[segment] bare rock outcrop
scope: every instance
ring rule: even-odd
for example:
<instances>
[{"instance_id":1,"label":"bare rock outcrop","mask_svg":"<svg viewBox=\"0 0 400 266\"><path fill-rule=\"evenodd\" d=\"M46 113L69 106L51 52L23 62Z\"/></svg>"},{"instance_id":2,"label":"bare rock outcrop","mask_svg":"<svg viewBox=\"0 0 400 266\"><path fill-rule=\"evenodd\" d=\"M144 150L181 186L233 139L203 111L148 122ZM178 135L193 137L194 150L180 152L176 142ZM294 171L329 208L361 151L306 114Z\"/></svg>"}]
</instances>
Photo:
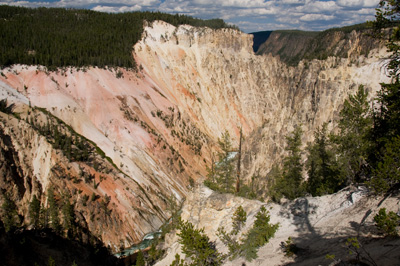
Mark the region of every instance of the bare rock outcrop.
<instances>
[{"instance_id":1,"label":"bare rock outcrop","mask_svg":"<svg viewBox=\"0 0 400 266\"><path fill-rule=\"evenodd\" d=\"M264 246L258 250L258 259L248 262L243 258L227 261L224 265L263 265L330 265L333 261L326 258L326 254L335 255L336 262L348 262L355 258L355 254L349 254L345 244L348 238L353 237L357 238L365 250L360 251L367 258L366 250L378 265L398 265L398 256L400 240L396 238L383 238L375 227L373 219L380 208L397 211L399 207L397 197L371 197L365 187L348 187L335 194L321 197L306 197L287 202L282 205L261 202L213 192L205 187L199 187L189 194L182 210L182 219L190 222L197 228L202 228L211 241L216 241L216 248L223 253L228 253L227 249L216 235L218 227L222 226L229 232L232 228L232 215L237 207L242 206L248 215L246 224L239 235L249 230L254 222L256 214L263 205L268 210L271 217L271 223L279 223L279 228L274 237ZM183 256L176 232L172 233L166 237L167 256L155 265L159 266L171 264L177 252ZM298 252L291 257L286 256L281 246L290 236Z\"/></svg>"}]
</instances>

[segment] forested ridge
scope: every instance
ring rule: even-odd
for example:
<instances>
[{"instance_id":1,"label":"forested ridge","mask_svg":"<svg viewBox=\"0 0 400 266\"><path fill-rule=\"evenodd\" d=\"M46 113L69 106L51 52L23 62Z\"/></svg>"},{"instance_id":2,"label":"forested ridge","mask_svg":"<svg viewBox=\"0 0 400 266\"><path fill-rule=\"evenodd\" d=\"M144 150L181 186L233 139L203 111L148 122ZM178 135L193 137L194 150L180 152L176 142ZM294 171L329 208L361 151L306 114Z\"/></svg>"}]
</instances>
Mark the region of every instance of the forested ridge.
<instances>
[{"instance_id":1,"label":"forested ridge","mask_svg":"<svg viewBox=\"0 0 400 266\"><path fill-rule=\"evenodd\" d=\"M0 39L1 43L0 52L0 66L5 67L15 64L40 65L46 66L51 70L61 67L73 66L78 67L88 66L137 68L132 56L133 45L140 40L143 29L143 21L161 20L176 26L184 24L195 26L205 26L216 29L235 26L230 26L220 19L202 20L179 14L173 15L157 12L136 12L112 14L88 10L53 8L39 8L33 9L29 8L6 6L0 6Z\"/></svg>"},{"instance_id":2,"label":"forested ridge","mask_svg":"<svg viewBox=\"0 0 400 266\"><path fill-rule=\"evenodd\" d=\"M367 56L369 52L380 45L380 41L372 36L373 29L371 23L362 23L354 25L338 28L333 28L322 31L279 30L272 32L270 37L264 43L260 45L257 54L271 54L275 56L279 56L280 60L291 66L297 66L301 60L310 61L316 59L321 60L325 60L329 57L349 58L353 43L349 42L354 36L358 36L358 44L357 56L363 55Z\"/></svg>"}]
</instances>

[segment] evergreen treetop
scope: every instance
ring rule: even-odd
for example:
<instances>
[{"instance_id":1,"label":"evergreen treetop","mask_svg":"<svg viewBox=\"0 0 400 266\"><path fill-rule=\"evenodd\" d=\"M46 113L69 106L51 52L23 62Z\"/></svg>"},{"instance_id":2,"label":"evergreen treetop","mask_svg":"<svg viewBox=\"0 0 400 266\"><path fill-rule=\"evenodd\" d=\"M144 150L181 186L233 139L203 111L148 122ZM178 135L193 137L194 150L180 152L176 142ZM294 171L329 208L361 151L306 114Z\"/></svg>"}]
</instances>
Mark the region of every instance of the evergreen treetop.
<instances>
[{"instance_id":1,"label":"evergreen treetop","mask_svg":"<svg viewBox=\"0 0 400 266\"><path fill-rule=\"evenodd\" d=\"M224 258L217 250L215 246L215 243L210 241L209 237L204 233L204 228L200 229L196 229L192 223L185 221L180 220L177 228L181 231L176 234L180 237L179 242L182 246L182 251L191 262L187 265L200 266L216 266L221 265Z\"/></svg>"}]
</instances>

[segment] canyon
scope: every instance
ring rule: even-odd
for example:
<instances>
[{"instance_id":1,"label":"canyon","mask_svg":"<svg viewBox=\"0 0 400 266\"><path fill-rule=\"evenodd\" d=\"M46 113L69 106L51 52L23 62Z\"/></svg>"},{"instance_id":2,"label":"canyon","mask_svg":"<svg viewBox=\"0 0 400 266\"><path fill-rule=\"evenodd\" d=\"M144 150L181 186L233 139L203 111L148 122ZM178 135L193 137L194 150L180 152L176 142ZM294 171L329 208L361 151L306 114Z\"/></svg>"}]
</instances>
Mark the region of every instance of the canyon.
<instances>
[{"instance_id":1,"label":"canyon","mask_svg":"<svg viewBox=\"0 0 400 266\"><path fill-rule=\"evenodd\" d=\"M60 203L64 194L68 194L74 205L76 218L81 227L116 252L139 242L145 234L157 230L172 214L172 206L180 203L191 194L195 183L203 181L218 149L218 139L225 130L229 132L234 146L238 147L240 130L244 133L242 179L247 183L255 173L264 179L274 163L284 155L285 136L299 124L304 132L302 140L304 145L313 139L313 131L327 121L330 131L336 128L335 122L345 99L362 85L368 90L372 99L380 88L380 83L389 81L385 67L387 55L384 45L378 43L365 54L363 47L365 37L356 31L351 33L346 43L346 57L332 56L322 60L302 60L295 66L288 66L272 54L254 54L252 47L252 36L233 29L214 30L183 25L176 27L161 21L146 24L142 38L133 48L133 55L139 67L138 71L114 68L102 69L95 67L75 68L71 67L50 71L40 66L15 65L1 70L0 83L0 98L15 104L14 111L18 116L0 113L0 159L3 169L0 184L2 190L8 191L24 224L29 224L28 208L34 194L47 206L46 192L52 186ZM59 125L66 136L83 136L86 146L91 148L91 161L71 160L40 133L34 125L44 125L48 122ZM84 201L90 195L95 195L94 200ZM86 182L85 176L91 176L90 182Z\"/></svg>"}]
</instances>

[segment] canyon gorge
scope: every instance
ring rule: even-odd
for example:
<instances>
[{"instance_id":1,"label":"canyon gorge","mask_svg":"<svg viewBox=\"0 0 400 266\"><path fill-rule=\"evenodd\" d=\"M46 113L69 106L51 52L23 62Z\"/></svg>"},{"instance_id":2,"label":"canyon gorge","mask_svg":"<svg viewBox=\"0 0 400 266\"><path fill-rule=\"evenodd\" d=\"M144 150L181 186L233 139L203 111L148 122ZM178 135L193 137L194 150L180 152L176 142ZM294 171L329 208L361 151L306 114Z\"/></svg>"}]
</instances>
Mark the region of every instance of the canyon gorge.
<instances>
[{"instance_id":1,"label":"canyon gorge","mask_svg":"<svg viewBox=\"0 0 400 266\"><path fill-rule=\"evenodd\" d=\"M285 137L298 125L303 129L302 145L314 139L313 132L325 122L332 131L337 127L336 121L345 99L362 85L369 91L371 100L380 88L380 83L390 81L386 68L388 54L383 43L367 41L371 38L359 31L353 31L344 37L337 33L323 41L337 55L319 59L301 60L297 65L289 66L272 50L255 54L252 47L252 36L233 29L217 29L201 28L184 25L176 27L160 20L146 24L140 41L134 45L132 55L138 66L138 71L120 68L64 67L52 72L41 66L14 65L1 70L0 83L0 97L15 105L14 110L18 117L0 112L0 158L2 173L0 187L9 192L23 223L29 224L28 209L33 196L37 196L44 205L48 204L46 196L49 188L54 188L57 201L62 201L66 194L74 205L76 218L86 238L95 237L115 252L140 242L144 235L157 230L171 217L173 205L181 204L189 197L183 210L194 209L201 195L211 195L210 191L198 186L205 180L214 155L219 150L218 139L225 131L229 131L235 150L239 144L240 130L243 131L242 179L246 184L255 174L265 179L273 164L281 159L284 154ZM55 138L45 137L39 128L54 124L64 138L71 138L73 148L83 145L89 149L90 154L87 161L72 157L63 149L54 147ZM282 46L288 39L281 40L273 33L268 41L270 46L276 45L275 51L282 50ZM230 201L248 205L253 212L263 203L244 202L237 198ZM206 220L197 223L203 226Z\"/></svg>"}]
</instances>

